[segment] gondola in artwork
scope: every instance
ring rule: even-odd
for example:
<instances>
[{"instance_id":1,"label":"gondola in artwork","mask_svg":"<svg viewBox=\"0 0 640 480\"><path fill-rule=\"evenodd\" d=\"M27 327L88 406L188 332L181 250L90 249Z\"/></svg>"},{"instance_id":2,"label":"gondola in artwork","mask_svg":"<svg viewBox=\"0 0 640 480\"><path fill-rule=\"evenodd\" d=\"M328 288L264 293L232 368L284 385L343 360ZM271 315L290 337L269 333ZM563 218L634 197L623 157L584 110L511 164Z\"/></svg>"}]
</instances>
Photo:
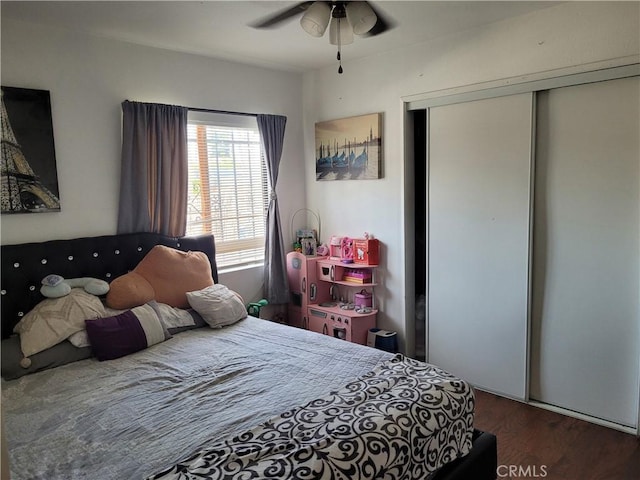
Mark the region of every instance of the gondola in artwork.
<instances>
[{"instance_id":1,"label":"gondola in artwork","mask_svg":"<svg viewBox=\"0 0 640 480\"><path fill-rule=\"evenodd\" d=\"M315 123L315 141L316 147L315 154L316 180L355 180L378 179L382 177L382 113L377 113Z\"/></svg>"}]
</instances>

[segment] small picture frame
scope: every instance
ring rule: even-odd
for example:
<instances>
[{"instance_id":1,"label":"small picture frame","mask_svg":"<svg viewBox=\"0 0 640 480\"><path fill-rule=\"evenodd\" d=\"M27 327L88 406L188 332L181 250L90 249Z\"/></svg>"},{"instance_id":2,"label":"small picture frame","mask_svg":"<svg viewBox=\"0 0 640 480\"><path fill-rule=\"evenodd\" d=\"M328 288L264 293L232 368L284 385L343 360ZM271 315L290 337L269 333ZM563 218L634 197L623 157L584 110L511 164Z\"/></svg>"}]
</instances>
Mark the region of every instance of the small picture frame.
<instances>
[{"instance_id":1,"label":"small picture frame","mask_svg":"<svg viewBox=\"0 0 640 480\"><path fill-rule=\"evenodd\" d=\"M306 256L316 256L316 249L317 247L316 242L314 238L301 238L300 242L302 249L302 253Z\"/></svg>"}]
</instances>

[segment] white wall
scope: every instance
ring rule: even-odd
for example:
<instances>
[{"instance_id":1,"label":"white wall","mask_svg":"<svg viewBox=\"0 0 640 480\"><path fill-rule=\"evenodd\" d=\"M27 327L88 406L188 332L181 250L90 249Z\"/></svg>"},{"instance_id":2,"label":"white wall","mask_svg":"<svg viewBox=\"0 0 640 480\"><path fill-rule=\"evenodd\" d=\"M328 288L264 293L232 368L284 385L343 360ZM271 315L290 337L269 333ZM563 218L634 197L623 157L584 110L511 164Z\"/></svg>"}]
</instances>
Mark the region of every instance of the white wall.
<instances>
[{"instance_id":1,"label":"white wall","mask_svg":"<svg viewBox=\"0 0 640 480\"><path fill-rule=\"evenodd\" d=\"M304 75L304 135L307 195L307 207L319 212L322 218L324 238L333 234L357 236L366 231L374 233L385 246L382 262L385 271L383 288L378 287L375 292L381 295L379 327L398 331L401 341L405 339L405 328L413 322L405 317L404 228L404 113L403 97L417 94L592 63L640 54L640 15L638 2L568 2L516 18L390 53L351 62L343 61L345 73L338 76L334 66ZM384 112L384 178L380 180L321 182L315 181L314 162L314 122L373 112ZM343 51L348 59L348 45ZM407 328L406 336L413 335Z\"/></svg>"},{"instance_id":2,"label":"white wall","mask_svg":"<svg viewBox=\"0 0 640 480\"><path fill-rule=\"evenodd\" d=\"M333 234L357 236L368 230L383 242L384 287L378 289L382 311L378 326L399 332L401 341L405 338L404 231L404 96L639 54L639 15L638 2L569 2L517 18L397 51L343 64L346 72L340 77L333 66L301 76L63 32L2 19L1 73L3 85L51 90L55 140L62 211L58 213L0 216L1 244L115 233L119 182L120 104L125 99L211 108L283 114L289 117L278 191L285 242L290 241L290 220L297 209L306 206L321 214L323 240ZM314 122L373 112L384 112L384 179L367 181L316 182L314 170ZM260 296L261 270L233 279L247 301Z\"/></svg>"},{"instance_id":3,"label":"white wall","mask_svg":"<svg viewBox=\"0 0 640 480\"><path fill-rule=\"evenodd\" d=\"M1 33L1 85L50 90L61 207L60 213L4 215L0 217L1 243L6 244L116 233L120 169L121 127L121 101L128 100L247 112L280 114L288 117L284 149L277 191L282 217L286 221L304 201L304 184L298 180L304 176L301 111L302 79L300 74L287 73L186 54L145 47L27 24L3 18ZM262 297L262 268L229 276L229 286L239 291L247 301Z\"/></svg>"}]
</instances>

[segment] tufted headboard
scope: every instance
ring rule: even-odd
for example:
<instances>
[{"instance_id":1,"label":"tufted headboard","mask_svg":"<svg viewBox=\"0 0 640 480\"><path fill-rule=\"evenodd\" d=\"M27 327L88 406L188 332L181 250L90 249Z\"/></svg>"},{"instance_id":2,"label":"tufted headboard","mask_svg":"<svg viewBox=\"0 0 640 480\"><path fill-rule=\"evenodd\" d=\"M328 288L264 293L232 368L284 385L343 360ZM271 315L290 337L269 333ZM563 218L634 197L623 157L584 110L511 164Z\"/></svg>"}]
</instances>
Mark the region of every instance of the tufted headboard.
<instances>
[{"instance_id":1,"label":"tufted headboard","mask_svg":"<svg viewBox=\"0 0 640 480\"><path fill-rule=\"evenodd\" d=\"M0 279L1 329L2 339L10 336L14 327L23 315L45 298L39 292L42 279L49 274L58 274L66 278L94 277L109 282L133 269L154 245L163 245L185 251L201 251L207 254L211 263L214 281L218 284L218 275L215 257L215 244L213 236L209 235L175 238L153 233L134 233L113 235L0 246L1 275Z\"/></svg>"}]
</instances>

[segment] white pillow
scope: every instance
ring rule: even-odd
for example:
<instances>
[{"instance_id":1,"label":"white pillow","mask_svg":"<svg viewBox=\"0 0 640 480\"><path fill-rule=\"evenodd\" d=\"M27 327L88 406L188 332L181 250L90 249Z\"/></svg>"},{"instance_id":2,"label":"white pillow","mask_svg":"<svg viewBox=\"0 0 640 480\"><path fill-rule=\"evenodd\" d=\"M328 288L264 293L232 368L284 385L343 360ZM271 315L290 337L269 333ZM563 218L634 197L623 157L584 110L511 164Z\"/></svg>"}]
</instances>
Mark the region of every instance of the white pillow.
<instances>
[{"instance_id":1,"label":"white pillow","mask_svg":"<svg viewBox=\"0 0 640 480\"><path fill-rule=\"evenodd\" d=\"M210 327L214 328L218 328L232 324L247 317L247 311L240 296L236 293L228 289L225 285L216 284L198 291L186 292L187 299L192 308L201 315Z\"/></svg>"},{"instance_id":2,"label":"white pillow","mask_svg":"<svg viewBox=\"0 0 640 480\"><path fill-rule=\"evenodd\" d=\"M89 347L91 346L88 335L86 329L77 332L71 335L67 340L72 343L75 347L80 348Z\"/></svg>"},{"instance_id":3,"label":"white pillow","mask_svg":"<svg viewBox=\"0 0 640 480\"><path fill-rule=\"evenodd\" d=\"M196 326L193 315L188 310L170 306L166 304L154 302L154 305L159 313L162 321L166 328L175 328Z\"/></svg>"},{"instance_id":4,"label":"white pillow","mask_svg":"<svg viewBox=\"0 0 640 480\"><path fill-rule=\"evenodd\" d=\"M65 340L71 335L85 328L84 320L102 317L105 313L104 308L99 298L86 292L81 288L73 288L69 294L62 297L43 300L24 316L14 328L14 332L20 334L21 349L26 358L51 347Z\"/></svg>"}]
</instances>

